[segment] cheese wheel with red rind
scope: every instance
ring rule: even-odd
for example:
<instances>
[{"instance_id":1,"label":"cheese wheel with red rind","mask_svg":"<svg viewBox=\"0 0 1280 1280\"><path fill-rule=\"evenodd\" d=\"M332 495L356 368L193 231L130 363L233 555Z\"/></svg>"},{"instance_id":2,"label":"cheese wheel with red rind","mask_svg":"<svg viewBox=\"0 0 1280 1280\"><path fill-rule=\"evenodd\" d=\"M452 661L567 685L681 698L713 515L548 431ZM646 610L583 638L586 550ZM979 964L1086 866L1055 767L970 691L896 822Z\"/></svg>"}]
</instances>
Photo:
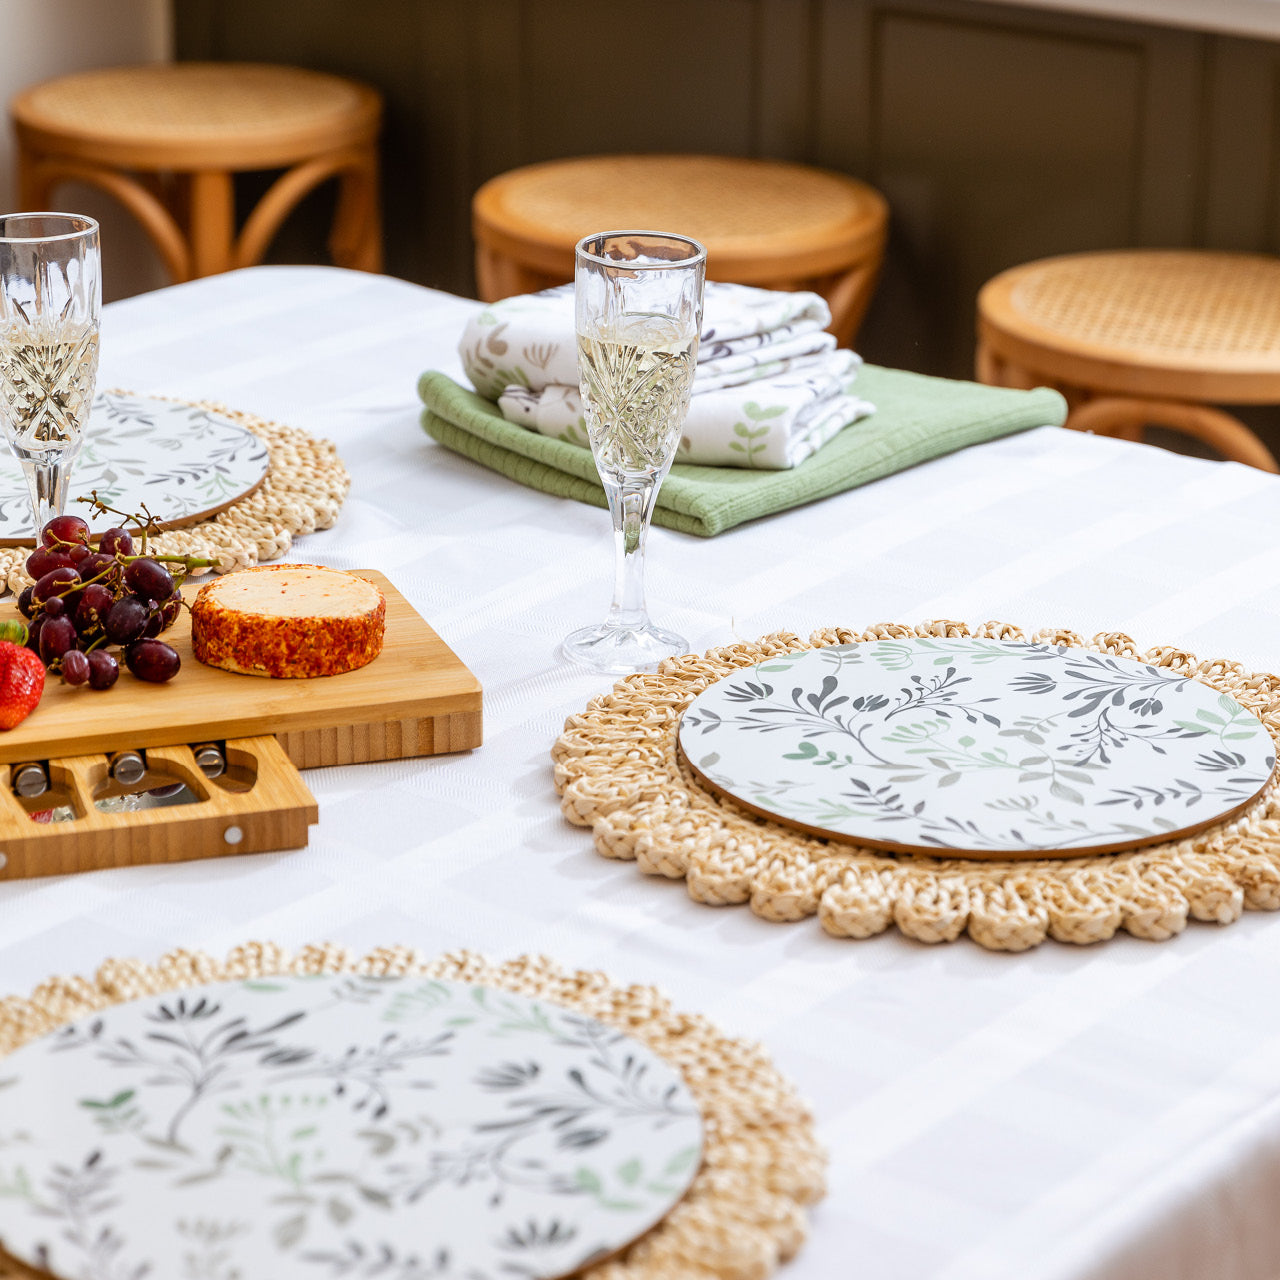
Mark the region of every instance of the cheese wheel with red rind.
<instances>
[{"instance_id":1,"label":"cheese wheel with red rind","mask_svg":"<svg viewBox=\"0 0 1280 1280\"><path fill-rule=\"evenodd\" d=\"M201 589L191 607L192 642L195 659L207 665L235 673L280 678L308 678L340 674L366 665L381 653L385 626L386 601L376 585L356 575L320 566L287 564L242 569L210 582Z\"/></svg>"}]
</instances>

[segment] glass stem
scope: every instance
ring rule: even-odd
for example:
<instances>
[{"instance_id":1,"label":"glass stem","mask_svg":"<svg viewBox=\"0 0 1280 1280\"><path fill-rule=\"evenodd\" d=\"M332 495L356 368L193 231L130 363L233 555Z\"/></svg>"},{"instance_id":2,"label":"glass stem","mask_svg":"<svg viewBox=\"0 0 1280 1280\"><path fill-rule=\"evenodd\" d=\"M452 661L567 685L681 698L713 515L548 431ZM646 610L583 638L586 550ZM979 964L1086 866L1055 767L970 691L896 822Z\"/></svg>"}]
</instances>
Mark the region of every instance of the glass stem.
<instances>
[{"instance_id":1,"label":"glass stem","mask_svg":"<svg viewBox=\"0 0 1280 1280\"><path fill-rule=\"evenodd\" d=\"M602 477L614 529L615 555L615 580L613 598L607 621L609 625L629 629L649 627L645 598L644 577L644 559L646 538L658 489L654 478L647 476Z\"/></svg>"},{"instance_id":2,"label":"glass stem","mask_svg":"<svg viewBox=\"0 0 1280 1280\"><path fill-rule=\"evenodd\" d=\"M30 493L35 521L35 541L39 544L41 532L47 522L55 516L63 514L66 504L69 479L75 456L64 454L54 460L44 461L23 458L21 462Z\"/></svg>"}]
</instances>

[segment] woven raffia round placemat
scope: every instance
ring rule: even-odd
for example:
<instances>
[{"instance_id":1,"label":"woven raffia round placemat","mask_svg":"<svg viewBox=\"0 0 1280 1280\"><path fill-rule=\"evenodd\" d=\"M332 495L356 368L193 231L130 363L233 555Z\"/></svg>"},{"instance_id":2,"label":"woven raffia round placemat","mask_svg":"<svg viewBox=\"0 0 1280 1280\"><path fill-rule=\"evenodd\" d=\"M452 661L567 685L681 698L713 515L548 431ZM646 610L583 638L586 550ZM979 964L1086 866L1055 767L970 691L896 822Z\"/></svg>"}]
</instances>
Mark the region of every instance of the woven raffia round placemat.
<instances>
[{"instance_id":1,"label":"woven raffia round placemat","mask_svg":"<svg viewBox=\"0 0 1280 1280\"><path fill-rule=\"evenodd\" d=\"M93 978L55 978L38 987L29 999L10 997L0 1000L0 1057L90 1012L142 996L215 982L284 974L415 975L480 984L547 1000L596 1018L638 1039L681 1072L701 1111L704 1125L703 1164L686 1194L665 1219L614 1260L587 1269L583 1280L762 1280L800 1248L808 1229L804 1209L824 1195L825 1157L815 1139L810 1113L761 1048L726 1036L700 1016L676 1012L653 986L616 986L598 972L562 970L544 957L524 957L498 964L466 951L425 960L408 947L380 948L359 959L333 945L306 947L293 956L273 944L251 943L233 950L224 963L199 953L176 950L153 967L134 960L108 960ZM0 1257L0 1278L10 1280L39 1275Z\"/></svg>"},{"instance_id":2,"label":"woven raffia round placemat","mask_svg":"<svg viewBox=\"0 0 1280 1280\"><path fill-rule=\"evenodd\" d=\"M1013 625L991 622L972 630L963 623L936 621L913 627L886 623L859 633L839 627L816 631L807 642L790 633L668 660L653 674L630 675L569 720L552 753L563 812L575 824L592 827L597 849L606 857L636 860L643 872L685 879L691 897L710 906L748 902L755 914L772 921L797 921L816 914L829 934L865 939L895 924L904 934L924 942L952 941L964 933L991 950L1022 951L1049 938L1079 944L1102 941L1122 929L1143 939L1166 940L1183 930L1189 918L1227 925L1247 909L1280 909L1280 805L1276 777L1242 814L1188 838L1106 856L1004 861L897 856L810 836L758 816L704 788L679 756L676 744L680 715L698 693L733 670L801 649L890 638L967 636L1068 645L1137 660L1196 677L1255 713L1280 745L1280 676L1250 672L1231 660L1205 660L1168 645L1142 652L1126 634L1102 633L1087 641L1072 631L1045 629L1029 637Z\"/></svg>"},{"instance_id":3,"label":"woven raffia round placemat","mask_svg":"<svg viewBox=\"0 0 1280 1280\"><path fill-rule=\"evenodd\" d=\"M209 558L216 561L216 572L223 573L279 558L289 550L294 536L329 527L335 520L350 487L350 477L332 442L311 436L307 432L212 402L174 401L216 413L246 428L266 443L270 460L267 476L255 490L202 523L157 534L150 541L153 553ZM17 593L32 581L24 566L28 548L0 548L0 572L8 590Z\"/></svg>"}]
</instances>

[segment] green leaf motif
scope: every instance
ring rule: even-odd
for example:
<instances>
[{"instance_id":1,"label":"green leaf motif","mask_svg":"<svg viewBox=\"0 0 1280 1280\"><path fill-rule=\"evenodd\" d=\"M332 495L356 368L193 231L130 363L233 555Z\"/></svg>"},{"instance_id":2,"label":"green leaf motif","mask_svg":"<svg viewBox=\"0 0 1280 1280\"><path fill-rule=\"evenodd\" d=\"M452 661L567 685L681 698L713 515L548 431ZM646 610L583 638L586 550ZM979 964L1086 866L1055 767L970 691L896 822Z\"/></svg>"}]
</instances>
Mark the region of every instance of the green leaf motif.
<instances>
[{"instance_id":1,"label":"green leaf motif","mask_svg":"<svg viewBox=\"0 0 1280 1280\"><path fill-rule=\"evenodd\" d=\"M412 1021L422 1017L450 1001L453 995L446 985L437 981L427 981L410 990L397 992L381 1016L383 1021L394 1022Z\"/></svg>"},{"instance_id":2,"label":"green leaf motif","mask_svg":"<svg viewBox=\"0 0 1280 1280\"><path fill-rule=\"evenodd\" d=\"M85 1108L96 1110L106 1110L118 1108L122 1106L135 1096L135 1090L128 1089L118 1093L108 1101L96 1101L92 1099L81 1099L79 1105Z\"/></svg>"},{"instance_id":3,"label":"green leaf motif","mask_svg":"<svg viewBox=\"0 0 1280 1280\"><path fill-rule=\"evenodd\" d=\"M663 1171L664 1175L669 1177L686 1171L691 1168L700 1155L700 1149L695 1146L689 1146L675 1153L668 1161Z\"/></svg>"}]
</instances>

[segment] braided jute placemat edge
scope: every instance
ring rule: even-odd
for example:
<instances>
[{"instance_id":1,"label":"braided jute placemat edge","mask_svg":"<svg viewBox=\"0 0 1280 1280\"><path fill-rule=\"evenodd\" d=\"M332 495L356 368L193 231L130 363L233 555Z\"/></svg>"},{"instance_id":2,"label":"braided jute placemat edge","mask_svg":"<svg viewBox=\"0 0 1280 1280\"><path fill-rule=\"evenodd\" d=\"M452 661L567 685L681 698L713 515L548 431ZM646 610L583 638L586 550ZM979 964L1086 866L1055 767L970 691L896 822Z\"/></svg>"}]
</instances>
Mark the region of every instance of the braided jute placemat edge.
<instances>
[{"instance_id":1,"label":"braided jute placemat edge","mask_svg":"<svg viewBox=\"0 0 1280 1280\"><path fill-rule=\"evenodd\" d=\"M614 985L600 972L566 970L545 957L524 956L501 963L464 950L428 959L409 947L382 947L361 957L332 944L306 946L293 955L275 944L254 942L233 949L223 962L199 952L176 949L153 966L131 959L106 961L93 977L55 977L40 985L29 998L0 998L0 1060L18 1047L94 1011L142 996L217 982L286 974L409 975L470 982L553 1002L596 1018L638 1039L681 1072L701 1110L704 1127L703 1164L685 1196L662 1221L619 1256L580 1273L587 1280L763 1280L799 1249L808 1232L805 1208L824 1196L826 1157L816 1140L811 1112L760 1047L726 1035L700 1015L679 1012L651 985ZM19 1280L38 1275L0 1256L0 1280Z\"/></svg>"},{"instance_id":2,"label":"braided jute placemat edge","mask_svg":"<svg viewBox=\"0 0 1280 1280\"><path fill-rule=\"evenodd\" d=\"M770 921L800 921L815 914L828 934L865 939L895 925L904 935L927 943L952 941L964 934L990 950L1023 951L1049 939L1078 944L1104 941L1119 931L1158 942L1179 934L1191 919L1229 925L1245 911L1280 909L1280 799L1276 774L1248 809L1193 836L1124 853L1075 858L997 861L901 856L813 837L755 815L704 788L680 757L675 744L681 713L698 693L733 670L805 648L892 638L965 636L1066 645L1133 659L1195 677L1254 712L1280 746L1280 676L1251 672L1230 659L1203 659L1168 644L1141 651L1130 636L1110 631L1087 640L1073 631L1048 628L1029 636L1016 626L993 621L972 629L963 622L936 620L916 625L882 624L860 631L834 626L814 632L806 642L791 632L666 660L655 674L629 675L568 720L551 753L565 818L592 830L597 850L606 857L635 860L642 872L685 880L691 897L710 906L749 903L753 912Z\"/></svg>"},{"instance_id":3,"label":"braided jute placemat edge","mask_svg":"<svg viewBox=\"0 0 1280 1280\"><path fill-rule=\"evenodd\" d=\"M170 397L156 397L202 409L234 421L263 440L269 452L269 471L259 486L212 517L197 524L160 533L151 538L152 553L209 558L216 561L215 572L222 573L278 559L289 551L294 537L332 526L350 489L350 476L333 443L307 432L211 401L191 401ZM28 548L0 547L0 579L10 592L19 592L32 581L24 566Z\"/></svg>"}]
</instances>

